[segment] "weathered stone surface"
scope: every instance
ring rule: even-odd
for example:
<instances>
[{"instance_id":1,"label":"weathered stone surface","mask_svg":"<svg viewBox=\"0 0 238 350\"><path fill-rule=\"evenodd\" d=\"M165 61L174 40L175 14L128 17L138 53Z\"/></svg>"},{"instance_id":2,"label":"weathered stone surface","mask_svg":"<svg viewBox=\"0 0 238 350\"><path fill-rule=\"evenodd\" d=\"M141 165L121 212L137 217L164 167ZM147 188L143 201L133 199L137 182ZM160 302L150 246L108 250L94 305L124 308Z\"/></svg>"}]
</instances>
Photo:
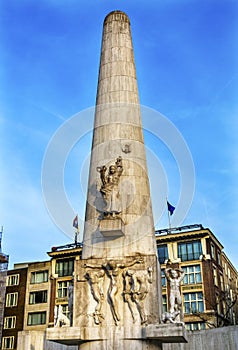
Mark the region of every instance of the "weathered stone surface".
<instances>
[{"instance_id":1,"label":"weathered stone surface","mask_svg":"<svg viewBox=\"0 0 238 350\"><path fill-rule=\"evenodd\" d=\"M186 343L187 339L185 330L184 326L175 324L151 324L153 325L149 325L144 329L145 333L145 337L146 339L150 339L157 340L163 343Z\"/></svg>"},{"instance_id":2,"label":"weathered stone surface","mask_svg":"<svg viewBox=\"0 0 238 350\"><path fill-rule=\"evenodd\" d=\"M75 261L74 282L73 328L69 329L47 330L47 338L65 344L79 344L80 350L156 350L160 349L162 340L158 335L157 328L151 328L153 324L159 324L161 312L161 299L160 270L158 262L148 176L137 85L136 74L130 28L130 22L126 14L120 11L115 11L106 17L104 24L93 138L88 188L85 225L84 230L82 260ZM177 338L180 342L182 329L177 330ZM176 337L175 331L173 337L173 341ZM165 339L168 334L164 331Z\"/></svg>"},{"instance_id":3,"label":"weathered stone surface","mask_svg":"<svg viewBox=\"0 0 238 350\"><path fill-rule=\"evenodd\" d=\"M101 257L105 256L105 248L108 257L127 255L132 255L136 252L143 254L156 254L156 246L153 233L154 229L150 195L141 119L135 66L129 19L124 13L116 11L107 16L104 23L104 27L98 85L97 98L91 159L86 214L86 221L84 229L84 241L83 258L94 256ZM100 193L100 176L96 169L104 165L108 168L119 156L122 157L123 169L119 185L122 211L121 218L124 225L123 235L115 241L109 241L105 235L100 235L100 226L104 226L100 221L100 206L102 201Z\"/></svg>"},{"instance_id":4,"label":"weathered stone surface","mask_svg":"<svg viewBox=\"0 0 238 350\"><path fill-rule=\"evenodd\" d=\"M119 218L114 218L116 219L111 218L107 218L102 220L101 219L99 227L101 234L105 237L118 237L124 235L124 225L123 221Z\"/></svg>"}]
</instances>

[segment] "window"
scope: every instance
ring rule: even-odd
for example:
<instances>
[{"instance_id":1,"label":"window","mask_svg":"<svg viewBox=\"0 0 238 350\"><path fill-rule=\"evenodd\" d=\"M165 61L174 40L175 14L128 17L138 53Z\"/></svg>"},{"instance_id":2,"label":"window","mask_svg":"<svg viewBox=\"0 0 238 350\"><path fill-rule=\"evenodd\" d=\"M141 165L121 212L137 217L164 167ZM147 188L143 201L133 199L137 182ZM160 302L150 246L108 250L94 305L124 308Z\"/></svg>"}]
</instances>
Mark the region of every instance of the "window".
<instances>
[{"instance_id":1,"label":"window","mask_svg":"<svg viewBox=\"0 0 238 350\"><path fill-rule=\"evenodd\" d=\"M191 331L204 330L205 328L205 322L196 322L192 323L187 323L185 324L186 330Z\"/></svg>"},{"instance_id":2,"label":"window","mask_svg":"<svg viewBox=\"0 0 238 350\"><path fill-rule=\"evenodd\" d=\"M220 266L221 264L221 252L219 251L217 251L217 261Z\"/></svg>"},{"instance_id":3,"label":"window","mask_svg":"<svg viewBox=\"0 0 238 350\"><path fill-rule=\"evenodd\" d=\"M167 245L160 245L162 246L158 246L158 257L160 264L163 264L165 261L166 260L168 259L168 250Z\"/></svg>"},{"instance_id":4,"label":"window","mask_svg":"<svg viewBox=\"0 0 238 350\"><path fill-rule=\"evenodd\" d=\"M195 266L190 266L182 267L183 271L184 269L185 275L182 283L185 284L194 284L201 283L202 279L201 278L201 272L200 265L193 265Z\"/></svg>"},{"instance_id":5,"label":"window","mask_svg":"<svg viewBox=\"0 0 238 350\"><path fill-rule=\"evenodd\" d=\"M64 315L66 315L69 319L69 314L68 305L62 305L62 310Z\"/></svg>"},{"instance_id":6,"label":"window","mask_svg":"<svg viewBox=\"0 0 238 350\"><path fill-rule=\"evenodd\" d=\"M226 301L223 300L222 302L223 308L223 314L226 315L227 310L227 306Z\"/></svg>"},{"instance_id":7,"label":"window","mask_svg":"<svg viewBox=\"0 0 238 350\"><path fill-rule=\"evenodd\" d=\"M162 306L163 312L167 312L167 299L166 295L162 295Z\"/></svg>"},{"instance_id":8,"label":"window","mask_svg":"<svg viewBox=\"0 0 238 350\"><path fill-rule=\"evenodd\" d=\"M56 262L56 275L57 273L59 277L67 276L71 276L73 274L74 268L74 260L64 260L60 261L60 260Z\"/></svg>"},{"instance_id":9,"label":"window","mask_svg":"<svg viewBox=\"0 0 238 350\"><path fill-rule=\"evenodd\" d=\"M67 297L68 295L68 289L70 282L71 281L59 281L58 284L57 293L58 291L58 298L60 298Z\"/></svg>"},{"instance_id":10,"label":"window","mask_svg":"<svg viewBox=\"0 0 238 350\"><path fill-rule=\"evenodd\" d=\"M218 314L221 314L221 308L219 295L216 295L216 309Z\"/></svg>"},{"instance_id":11,"label":"window","mask_svg":"<svg viewBox=\"0 0 238 350\"><path fill-rule=\"evenodd\" d=\"M2 340L2 349L14 349L14 336L11 336L7 337L3 337Z\"/></svg>"},{"instance_id":12,"label":"window","mask_svg":"<svg viewBox=\"0 0 238 350\"><path fill-rule=\"evenodd\" d=\"M6 285L8 286L12 286L20 284L19 283L19 274L13 274L15 275L11 275L7 276L7 281Z\"/></svg>"},{"instance_id":13,"label":"window","mask_svg":"<svg viewBox=\"0 0 238 350\"><path fill-rule=\"evenodd\" d=\"M48 270L44 270L46 271L42 271L32 272L31 275L31 284L41 283L49 281L48 280Z\"/></svg>"},{"instance_id":14,"label":"window","mask_svg":"<svg viewBox=\"0 0 238 350\"><path fill-rule=\"evenodd\" d=\"M166 285L166 281L165 270L163 269L161 269L161 283L164 288Z\"/></svg>"},{"instance_id":15,"label":"window","mask_svg":"<svg viewBox=\"0 0 238 350\"><path fill-rule=\"evenodd\" d=\"M16 292L14 293L8 293L6 296L6 307L12 307L17 306L18 298L18 293Z\"/></svg>"},{"instance_id":16,"label":"window","mask_svg":"<svg viewBox=\"0 0 238 350\"><path fill-rule=\"evenodd\" d=\"M215 248L213 244L211 244L211 256L214 260L215 258Z\"/></svg>"},{"instance_id":17,"label":"window","mask_svg":"<svg viewBox=\"0 0 238 350\"><path fill-rule=\"evenodd\" d=\"M224 268L226 276L228 272L227 269L227 263L224 263Z\"/></svg>"},{"instance_id":18,"label":"window","mask_svg":"<svg viewBox=\"0 0 238 350\"><path fill-rule=\"evenodd\" d=\"M15 328L16 324L16 316L12 316L8 317L5 317L4 320L4 329L10 329Z\"/></svg>"},{"instance_id":19,"label":"window","mask_svg":"<svg viewBox=\"0 0 238 350\"><path fill-rule=\"evenodd\" d=\"M182 260L180 261L198 260L200 256L201 254L202 256L202 249L201 242L199 241L191 241L193 242L183 243L179 243L178 246L178 257Z\"/></svg>"},{"instance_id":20,"label":"window","mask_svg":"<svg viewBox=\"0 0 238 350\"><path fill-rule=\"evenodd\" d=\"M47 301L47 292L45 289L44 291L40 291L30 292L29 303L30 304L46 303Z\"/></svg>"},{"instance_id":21,"label":"window","mask_svg":"<svg viewBox=\"0 0 238 350\"><path fill-rule=\"evenodd\" d=\"M214 285L218 286L218 282L217 271L216 267L213 266L213 271L214 281Z\"/></svg>"},{"instance_id":22,"label":"window","mask_svg":"<svg viewBox=\"0 0 238 350\"><path fill-rule=\"evenodd\" d=\"M202 292L197 292L193 293L184 293L184 313L188 314L189 313L199 313L204 311L204 307L203 296Z\"/></svg>"},{"instance_id":23,"label":"window","mask_svg":"<svg viewBox=\"0 0 238 350\"><path fill-rule=\"evenodd\" d=\"M222 291L224 291L224 279L222 274L220 274L220 286Z\"/></svg>"},{"instance_id":24,"label":"window","mask_svg":"<svg viewBox=\"0 0 238 350\"><path fill-rule=\"evenodd\" d=\"M28 316L28 323L27 323L29 326L34 325L41 325L46 323L46 312L40 312L36 313L29 313Z\"/></svg>"}]
</instances>

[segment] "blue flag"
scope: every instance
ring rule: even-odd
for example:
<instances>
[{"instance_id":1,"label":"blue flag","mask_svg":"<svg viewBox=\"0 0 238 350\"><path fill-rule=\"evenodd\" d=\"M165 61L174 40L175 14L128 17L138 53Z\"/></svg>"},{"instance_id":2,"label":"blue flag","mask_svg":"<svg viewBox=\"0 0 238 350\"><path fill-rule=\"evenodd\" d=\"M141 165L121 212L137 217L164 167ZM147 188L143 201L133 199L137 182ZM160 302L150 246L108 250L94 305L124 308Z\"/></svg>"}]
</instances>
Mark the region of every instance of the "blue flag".
<instances>
[{"instance_id":1,"label":"blue flag","mask_svg":"<svg viewBox=\"0 0 238 350\"><path fill-rule=\"evenodd\" d=\"M175 209L174 205L173 207L167 200L167 204L168 210L170 214L171 215L172 215Z\"/></svg>"}]
</instances>

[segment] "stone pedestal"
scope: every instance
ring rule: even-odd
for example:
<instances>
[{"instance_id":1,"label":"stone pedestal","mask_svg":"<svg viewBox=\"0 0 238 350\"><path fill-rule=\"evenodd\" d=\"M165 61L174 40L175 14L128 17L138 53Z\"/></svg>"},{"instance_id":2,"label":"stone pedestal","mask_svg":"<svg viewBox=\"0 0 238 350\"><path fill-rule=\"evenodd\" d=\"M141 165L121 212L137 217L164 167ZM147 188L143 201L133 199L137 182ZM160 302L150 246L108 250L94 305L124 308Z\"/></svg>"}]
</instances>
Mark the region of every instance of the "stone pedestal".
<instances>
[{"instance_id":1,"label":"stone pedestal","mask_svg":"<svg viewBox=\"0 0 238 350\"><path fill-rule=\"evenodd\" d=\"M104 237L112 238L116 238L124 235L124 224L120 217L114 217L116 218L111 217L107 217L102 220L101 220L99 225L99 229L101 233Z\"/></svg>"},{"instance_id":2,"label":"stone pedestal","mask_svg":"<svg viewBox=\"0 0 238 350\"><path fill-rule=\"evenodd\" d=\"M89 327L81 328L75 327L58 329L52 328L47 330L46 337L52 341L66 345L81 345L90 341L93 342L94 346L92 349L104 349L103 345L108 347L104 347L109 349L110 338L114 337L108 337L108 334L116 336L118 345L123 347L113 347L113 349L124 350L133 349L159 349L162 343L187 343L184 326L180 325L175 325L149 324L144 327L131 327L127 328L121 327L111 327L110 329L95 327ZM96 344L100 344L101 348L97 347ZM138 346L133 348L134 345Z\"/></svg>"}]
</instances>

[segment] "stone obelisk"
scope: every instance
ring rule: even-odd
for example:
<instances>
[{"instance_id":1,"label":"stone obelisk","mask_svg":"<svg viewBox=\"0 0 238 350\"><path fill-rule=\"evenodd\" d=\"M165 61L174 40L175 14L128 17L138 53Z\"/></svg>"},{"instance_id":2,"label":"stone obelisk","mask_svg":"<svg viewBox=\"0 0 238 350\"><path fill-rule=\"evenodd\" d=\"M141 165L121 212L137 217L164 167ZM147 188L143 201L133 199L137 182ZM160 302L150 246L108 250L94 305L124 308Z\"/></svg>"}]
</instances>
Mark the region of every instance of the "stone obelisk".
<instances>
[{"instance_id":1,"label":"stone obelisk","mask_svg":"<svg viewBox=\"0 0 238 350\"><path fill-rule=\"evenodd\" d=\"M94 256L98 258L130 255L136 252L142 254L155 254L156 248L154 234L154 228L150 196L150 191L147 170L142 128L135 66L129 19L126 14L120 11L111 12L105 19L102 42L100 68L98 84L94 130L90 168L85 226L84 235L83 258L89 258ZM121 164L121 168L117 167L118 160Z\"/></svg>"},{"instance_id":2,"label":"stone obelisk","mask_svg":"<svg viewBox=\"0 0 238 350\"><path fill-rule=\"evenodd\" d=\"M114 11L107 16L104 21L99 75L91 158L90 166L82 258L75 261L73 308L73 321L70 328L48 329L47 339L66 344L79 344L79 350L128 350L161 349L164 341L174 342L180 338L184 341L182 326L161 325L161 294L160 271L158 262L150 195L150 191L146 161L136 75L129 17L121 11Z\"/></svg>"},{"instance_id":3,"label":"stone obelisk","mask_svg":"<svg viewBox=\"0 0 238 350\"><path fill-rule=\"evenodd\" d=\"M100 330L103 335L101 340L83 346L82 349L154 349L158 349L158 345L149 345L150 341L142 340L142 327L148 323L159 323L159 306L158 269L152 210L141 119L133 48L130 27L129 17L121 11L114 11L107 16L104 21L99 75L90 168L86 214L84 233L82 258L84 262L86 278L91 289L87 296L91 302L86 313L92 315L90 320L82 320L79 325Z\"/></svg>"}]
</instances>

